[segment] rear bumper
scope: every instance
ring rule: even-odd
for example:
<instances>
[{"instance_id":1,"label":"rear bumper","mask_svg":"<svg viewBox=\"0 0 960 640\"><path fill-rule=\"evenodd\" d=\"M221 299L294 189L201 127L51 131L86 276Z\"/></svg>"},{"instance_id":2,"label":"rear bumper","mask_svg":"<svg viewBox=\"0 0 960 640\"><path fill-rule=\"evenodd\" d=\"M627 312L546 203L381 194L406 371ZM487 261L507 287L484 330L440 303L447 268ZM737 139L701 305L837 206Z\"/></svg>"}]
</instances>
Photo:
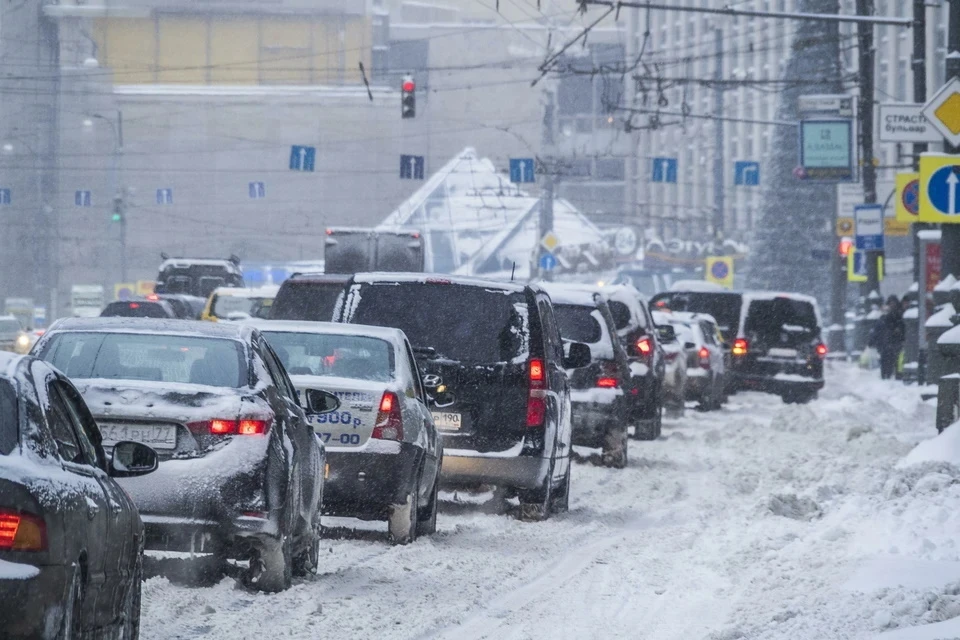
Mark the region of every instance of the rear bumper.
<instances>
[{"instance_id":1,"label":"rear bumper","mask_svg":"<svg viewBox=\"0 0 960 640\"><path fill-rule=\"evenodd\" d=\"M398 453L383 453L328 451L327 458L329 473L325 485L322 511L324 515L373 519L387 518L387 508L391 505L405 503L406 497L416 490L417 473L423 458L423 451L411 443L399 443Z\"/></svg>"},{"instance_id":2,"label":"rear bumper","mask_svg":"<svg viewBox=\"0 0 960 640\"><path fill-rule=\"evenodd\" d=\"M232 518L215 519L161 515L142 513L141 518L144 524L145 538L145 548L150 550L189 551L200 553L224 552L233 557L241 557L245 555L245 546L279 538L279 525L272 515L266 518L238 515Z\"/></svg>"},{"instance_id":3,"label":"rear bumper","mask_svg":"<svg viewBox=\"0 0 960 640\"><path fill-rule=\"evenodd\" d=\"M784 379L776 377L737 372L735 376L736 384L738 389L762 391L774 394L781 394L800 391L813 393L825 387L823 378L795 379Z\"/></svg>"},{"instance_id":4,"label":"rear bumper","mask_svg":"<svg viewBox=\"0 0 960 640\"><path fill-rule=\"evenodd\" d=\"M68 581L68 573L66 568L61 566L38 567L36 576L23 579L0 579L0 627L4 638L44 639L55 638L59 629L64 611L63 606L67 599Z\"/></svg>"},{"instance_id":5,"label":"rear bumper","mask_svg":"<svg viewBox=\"0 0 960 640\"><path fill-rule=\"evenodd\" d=\"M626 429L626 422L622 415L621 402L616 402L608 404L601 403L573 402L572 410L573 445L597 448L602 447L605 436L610 430L621 426Z\"/></svg>"},{"instance_id":6,"label":"rear bumper","mask_svg":"<svg viewBox=\"0 0 960 640\"><path fill-rule=\"evenodd\" d=\"M699 400L709 391L713 380L709 371L703 370L705 375L687 375L685 389L685 395L687 400Z\"/></svg>"},{"instance_id":7,"label":"rear bumper","mask_svg":"<svg viewBox=\"0 0 960 640\"><path fill-rule=\"evenodd\" d=\"M520 455L513 452L489 453L447 449L444 453L441 476L441 484L446 487L475 486L485 484L498 485L520 489L534 489L542 487L550 471L550 458L532 455Z\"/></svg>"}]
</instances>

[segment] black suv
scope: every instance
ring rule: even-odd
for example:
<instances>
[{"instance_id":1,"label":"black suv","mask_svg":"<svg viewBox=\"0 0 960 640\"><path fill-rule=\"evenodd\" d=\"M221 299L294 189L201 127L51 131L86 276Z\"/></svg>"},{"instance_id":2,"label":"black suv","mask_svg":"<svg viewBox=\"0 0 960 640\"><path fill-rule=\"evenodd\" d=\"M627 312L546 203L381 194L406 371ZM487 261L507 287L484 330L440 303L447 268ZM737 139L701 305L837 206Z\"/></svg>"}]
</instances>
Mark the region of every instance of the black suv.
<instances>
[{"instance_id":1,"label":"black suv","mask_svg":"<svg viewBox=\"0 0 960 640\"><path fill-rule=\"evenodd\" d=\"M330 321L334 314L337 303L350 279L348 275L313 273L296 273L282 284L270 309L270 319L281 320L316 321Z\"/></svg>"},{"instance_id":2,"label":"black suv","mask_svg":"<svg viewBox=\"0 0 960 640\"><path fill-rule=\"evenodd\" d=\"M565 369L583 366L589 362L589 348L581 344L570 347L566 357L549 297L539 287L469 278L415 274L377 274L356 274L348 286L343 304L338 305L335 321L400 328L405 332L415 352L427 392L433 399L433 416L443 440L442 480L446 486L474 487L491 484L519 497L521 519L541 520L568 508L570 481L571 426L570 391Z\"/></svg>"},{"instance_id":3,"label":"black suv","mask_svg":"<svg viewBox=\"0 0 960 640\"><path fill-rule=\"evenodd\" d=\"M816 299L799 294L758 292L744 294L744 316L732 345L732 377L737 388L759 390L781 395L786 403L805 403L816 397L818 392L824 386L823 363L828 351L821 338L821 321Z\"/></svg>"}]
</instances>

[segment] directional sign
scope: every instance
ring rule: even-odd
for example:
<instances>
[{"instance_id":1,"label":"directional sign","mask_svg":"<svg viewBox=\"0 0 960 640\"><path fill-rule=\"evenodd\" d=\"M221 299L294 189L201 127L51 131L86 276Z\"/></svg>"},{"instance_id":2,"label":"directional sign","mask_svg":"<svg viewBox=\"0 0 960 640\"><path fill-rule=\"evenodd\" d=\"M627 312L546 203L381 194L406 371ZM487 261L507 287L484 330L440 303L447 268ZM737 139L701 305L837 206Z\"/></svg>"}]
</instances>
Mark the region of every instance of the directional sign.
<instances>
[{"instance_id":1,"label":"directional sign","mask_svg":"<svg viewBox=\"0 0 960 640\"><path fill-rule=\"evenodd\" d=\"M425 175L425 160L424 156L405 155L400 155L400 179L410 179L423 180Z\"/></svg>"},{"instance_id":2,"label":"directional sign","mask_svg":"<svg viewBox=\"0 0 960 640\"><path fill-rule=\"evenodd\" d=\"M905 142L909 143L922 142L941 142L943 137L925 117L922 113L923 105L906 103L888 103L879 105L879 116L878 121L879 139L884 142Z\"/></svg>"},{"instance_id":3,"label":"directional sign","mask_svg":"<svg viewBox=\"0 0 960 640\"><path fill-rule=\"evenodd\" d=\"M557 267L558 261L556 257L551 253L543 253L539 261L539 265L542 270L547 271L551 271Z\"/></svg>"},{"instance_id":4,"label":"directional sign","mask_svg":"<svg viewBox=\"0 0 960 640\"><path fill-rule=\"evenodd\" d=\"M11 189L7 188L0 188L0 205L10 205L12 201Z\"/></svg>"},{"instance_id":5,"label":"directional sign","mask_svg":"<svg viewBox=\"0 0 960 640\"><path fill-rule=\"evenodd\" d=\"M158 205L173 205L173 192L172 188L161 188L156 190L156 201Z\"/></svg>"},{"instance_id":6,"label":"directional sign","mask_svg":"<svg viewBox=\"0 0 960 640\"><path fill-rule=\"evenodd\" d=\"M960 145L960 78L953 77L923 106L922 113L927 120L954 146Z\"/></svg>"},{"instance_id":7,"label":"directional sign","mask_svg":"<svg viewBox=\"0 0 960 640\"><path fill-rule=\"evenodd\" d=\"M735 185L752 186L759 186L760 167L758 162L748 161L737 161L735 164Z\"/></svg>"},{"instance_id":8,"label":"directional sign","mask_svg":"<svg viewBox=\"0 0 960 640\"><path fill-rule=\"evenodd\" d=\"M919 209L918 222L960 223L960 155L952 155L932 153L921 154L919 182Z\"/></svg>"},{"instance_id":9,"label":"directional sign","mask_svg":"<svg viewBox=\"0 0 960 640\"><path fill-rule=\"evenodd\" d=\"M896 173L895 212L896 220L906 223L913 223L918 221L919 207L919 173L913 172Z\"/></svg>"},{"instance_id":10,"label":"directional sign","mask_svg":"<svg viewBox=\"0 0 960 640\"><path fill-rule=\"evenodd\" d=\"M250 182L248 186L249 199L265 199L265 182Z\"/></svg>"},{"instance_id":11,"label":"directional sign","mask_svg":"<svg viewBox=\"0 0 960 640\"><path fill-rule=\"evenodd\" d=\"M292 145L291 150L289 168L295 171L313 172L315 170L316 148L312 146Z\"/></svg>"},{"instance_id":12,"label":"directional sign","mask_svg":"<svg viewBox=\"0 0 960 640\"><path fill-rule=\"evenodd\" d=\"M876 204L865 204L855 207L854 213L856 229L855 241L857 250L862 251L884 251L884 226L882 205Z\"/></svg>"},{"instance_id":13,"label":"directional sign","mask_svg":"<svg viewBox=\"0 0 960 640\"><path fill-rule=\"evenodd\" d=\"M853 142L853 124L851 119L839 119L821 120L805 120L800 123L800 164L799 171L795 171L795 175L801 179L815 181L851 181L855 179L855 158Z\"/></svg>"},{"instance_id":14,"label":"directional sign","mask_svg":"<svg viewBox=\"0 0 960 640\"><path fill-rule=\"evenodd\" d=\"M75 192L75 206L82 207L92 207L92 196L91 191L79 190Z\"/></svg>"},{"instance_id":15,"label":"directional sign","mask_svg":"<svg viewBox=\"0 0 960 640\"><path fill-rule=\"evenodd\" d=\"M536 179L535 174L535 164L533 158L510 158L510 181L513 183L534 183Z\"/></svg>"},{"instance_id":16,"label":"directional sign","mask_svg":"<svg viewBox=\"0 0 960 640\"><path fill-rule=\"evenodd\" d=\"M677 158L656 157L652 161L652 182L669 183L677 183L678 163Z\"/></svg>"}]
</instances>

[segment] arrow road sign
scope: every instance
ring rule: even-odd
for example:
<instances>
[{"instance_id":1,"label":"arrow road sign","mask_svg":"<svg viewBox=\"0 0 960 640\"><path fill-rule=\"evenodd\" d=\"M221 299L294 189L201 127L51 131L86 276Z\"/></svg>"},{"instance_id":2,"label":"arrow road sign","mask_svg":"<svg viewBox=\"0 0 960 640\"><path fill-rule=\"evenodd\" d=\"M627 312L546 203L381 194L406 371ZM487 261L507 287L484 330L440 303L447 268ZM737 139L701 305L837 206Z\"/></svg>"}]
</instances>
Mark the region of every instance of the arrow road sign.
<instances>
[{"instance_id":1,"label":"arrow road sign","mask_svg":"<svg viewBox=\"0 0 960 640\"><path fill-rule=\"evenodd\" d=\"M424 156L405 155L400 155L400 179L410 179L423 180L425 175L425 160Z\"/></svg>"},{"instance_id":2,"label":"arrow road sign","mask_svg":"<svg viewBox=\"0 0 960 640\"><path fill-rule=\"evenodd\" d=\"M759 186L760 167L758 162L750 161L737 161L735 164L735 185L752 186Z\"/></svg>"},{"instance_id":3,"label":"arrow road sign","mask_svg":"<svg viewBox=\"0 0 960 640\"><path fill-rule=\"evenodd\" d=\"M521 158L517 159L513 158L510 161L510 179L512 183L534 183L536 179L535 172L534 158Z\"/></svg>"},{"instance_id":4,"label":"arrow road sign","mask_svg":"<svg viewBox=\"0 0 960 640\"><path fill-rule=\"evenodd\" d=\"M265 198L265 182L250 182L248 186L250 199L261 199Z\"/></svg>"},{"instance_id":5,"label":"arrow road sign","mask_svg":"<svg viewBox=\"0 0 960 640\"><path fill-rule=\"evenodd\" d=\"M856 225L856 250L861 251L884 251L884 230L883 207L878 204L857 205L854 210Z\"/></svg>"},{"instance_id":6,"label":"arrow road sign","mask_svg":"<svg viewBox=\"0 0 960 640\"><path fill-rule=\"evenodd\" d=\"M12 201L11 189L7 188L0 188L0 205L10 205Z\"/></svg>"},{"instance_id":7,"label":"arrow road sign","mask_svg":"<svg viewBox=\"0 0 960 640\"><path fill-rule=\"evenodd\" d=\"M960 171L960 165L946 165L934 172L927 184L927 194L930 204L943 214L948 215L955 215L960 214L958 207L960 203Z\"/></svg>"},{"instance_id":8,"label":"arrow road sign","mask_svg":"<svg viewBox=\"0 0 960 640\"><path fill-rule=\"evenodd\" d=\"M295 145L291 147L290 162L289 166L290 170L299 171L311 172L315 171L316 148L312 146L305 146Z\"/></svg>"},{"instance_id":9,"label":"arrow road sign","mask_svg":"<svg viewBox=\"0 0 960 640\"><path fill-rule=\"evenodd\" d=\"M92 207L92 196L91 191L85 190L79 190L75 192L75 205L79 207Z\"/></svg>"},{"instance_id":10,"label":"arrow road sign","mask_svg":"<svg viewBox=\"0 0 960 640\"><path fill-rule=\"evenodd\" d=\"M156 190L156 201L158 205L173 205L173 192L172 188L162 188Z\"/></svg>"},{"instance_id":11,"label":"arrow road sign","mask_svg":"<svg viewBox=\"0 0 960 640\"><path fill-rule=\"evenodd\" d=\"M543 253L539 261L539 265L542 270L547 271L551 271L556 268L558 262L556 257L551 253Z\"/></svg>"},{"instance_id":12,"label":"arrow road sign","mask_svg":"<svg viewBox=\"0 0 960 640\"><path fill-rule=\"evenodd\" d=\"M676 158L655 157L652 161L652 182L669 183L677 183L677 170L678 162Z\"/></svg>"}]
</instances>

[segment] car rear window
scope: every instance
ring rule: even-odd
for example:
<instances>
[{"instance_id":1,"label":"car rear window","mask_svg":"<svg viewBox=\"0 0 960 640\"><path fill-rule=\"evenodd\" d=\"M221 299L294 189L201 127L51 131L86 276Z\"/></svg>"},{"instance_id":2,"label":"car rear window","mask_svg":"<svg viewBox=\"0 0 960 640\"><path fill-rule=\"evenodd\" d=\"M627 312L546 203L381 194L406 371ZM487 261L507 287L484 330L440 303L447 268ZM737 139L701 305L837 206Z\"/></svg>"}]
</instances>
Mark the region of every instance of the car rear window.
<instances>
[{"instance_id":1,"label":"car rear window","mask_svg":"<svg viewBox=\"0 0 960 640\"><path fill-rule=\"evenodd\" d=\"M609 301L608 305L614 321L615 326L618 331L628 327L632 320L629 308L625 303L614 301Z\"/></svg>"},{"instance_id":2,"label":"car rear window","mask_svg":"<svg viewBox=\"0 0 960 640\"><path fill-rule=\"evenodd\" d=\"M108 305L101 313L101 317L113 317L168 318L172 315L163 304L154 302L135 302L115 302Z\"/></svg>"},{"instance_id":3,"label":"car rear window","mask_svg":"<svg viewBox=\"0 0 960 640\"><path fill-rule=\"evenodd\" d=\"M651 301L651 308L707 314L713 316L725 337L729 338L736 335L739 329L740 317L742 302L742 295L735 293L682 292L668 292L655 296Z\"/></svg>"},{"instance_id":4,"label":"car rear window","mask_svg":"<svg viewBox=\"0 0 960 640\"><path fill-rule=\"evenodd\" d=\"M529 351L528 307L523 294L469 285L434 283L391 283L358 284L351 294L352 309L348 322L399 328L405 332L413 346L436 349L437 357L461 362L490 363L510 361L526 357Z\"/></svg>"},{"instance_id":5,"label":"car rear window","mask_svg":"<svg viewBox=\"0 0 960 640\"><path fill-rule=\"evenodd\" d=\"M561 336L564 340L594 344L599 342L603 335L601 325L602 316L597 308L575 305L555 305L555 314L560 330Z\"/></svg>"},{"instance_id":6,"label":"car rear window","mask_svg":"<svg viewBox=\"0 0 960 640\"><path fill-rule=\"evenodd\" d=\"M0 454L7 455L13 451L17 444L19 437L19 427L17 399L16 393L10 381L0 378Z\"/></svg>"},{"instance_id":7,"label":"car rear window","mask_svg":"<svg viewBox=\"0 0 960 640\"><path fill-rule=\"evenodd\" d=\"M390 343L379 338L330 334L283 332L269 332L262 332L268 342L282 362L289 375L301 375L328 376L387 382L393 379L395 369L393 349Z\"/></svg>"},{"instance_id":8,"label":"car rear window","mask_svg":"<svg viewBox=\"0 0 960 640\"><path fill-rule=\"evenodd\" d=\"M213 302L212 309L213 315L221 319L226 319L232 314L241 314L251 317L266 317L264 311L268 312L273 299L260 297L252 297L229 295L216 295Z\"/></svg>"},{"instance_id":9,"label":"car rear window","mask_svg":"<svg viewBox=\"0 0 960 640\"><path fill-rule=\"evenodd\" d=\"M755 300L751 302L748 310L745 329L746 333L778 333L784 330L797 333L815 333L818 328L818 321L814 306L809 302L786 297L779 297L771 300Z\"/></svg>"},{"instance_id":10,"label":"car rear window","mask_svg":"<svg viewBox=\"0 0 960 640\"><path fill-rule=\"evenodd\" d=\"M227 339L161 334L88 332L67 332L55 334L45 348L41 356L71 378L81 379L96 378L195 384L235 388L242 386L248 375L243 350L239 342Z\"/></svg>"},{"instance_id":11,"label":"car rear window","mask_svg":"<svg viewBox=\"0 0 960 640\"><path fill-rule=\"evenodd\" d=\"M270 318L275 319L311 321L330 321L333 317L334 310L339 296L344 290L344 284L339 282L309 282L287 281L282 286L270 310Z\"/></svg>"}]
</instances>

